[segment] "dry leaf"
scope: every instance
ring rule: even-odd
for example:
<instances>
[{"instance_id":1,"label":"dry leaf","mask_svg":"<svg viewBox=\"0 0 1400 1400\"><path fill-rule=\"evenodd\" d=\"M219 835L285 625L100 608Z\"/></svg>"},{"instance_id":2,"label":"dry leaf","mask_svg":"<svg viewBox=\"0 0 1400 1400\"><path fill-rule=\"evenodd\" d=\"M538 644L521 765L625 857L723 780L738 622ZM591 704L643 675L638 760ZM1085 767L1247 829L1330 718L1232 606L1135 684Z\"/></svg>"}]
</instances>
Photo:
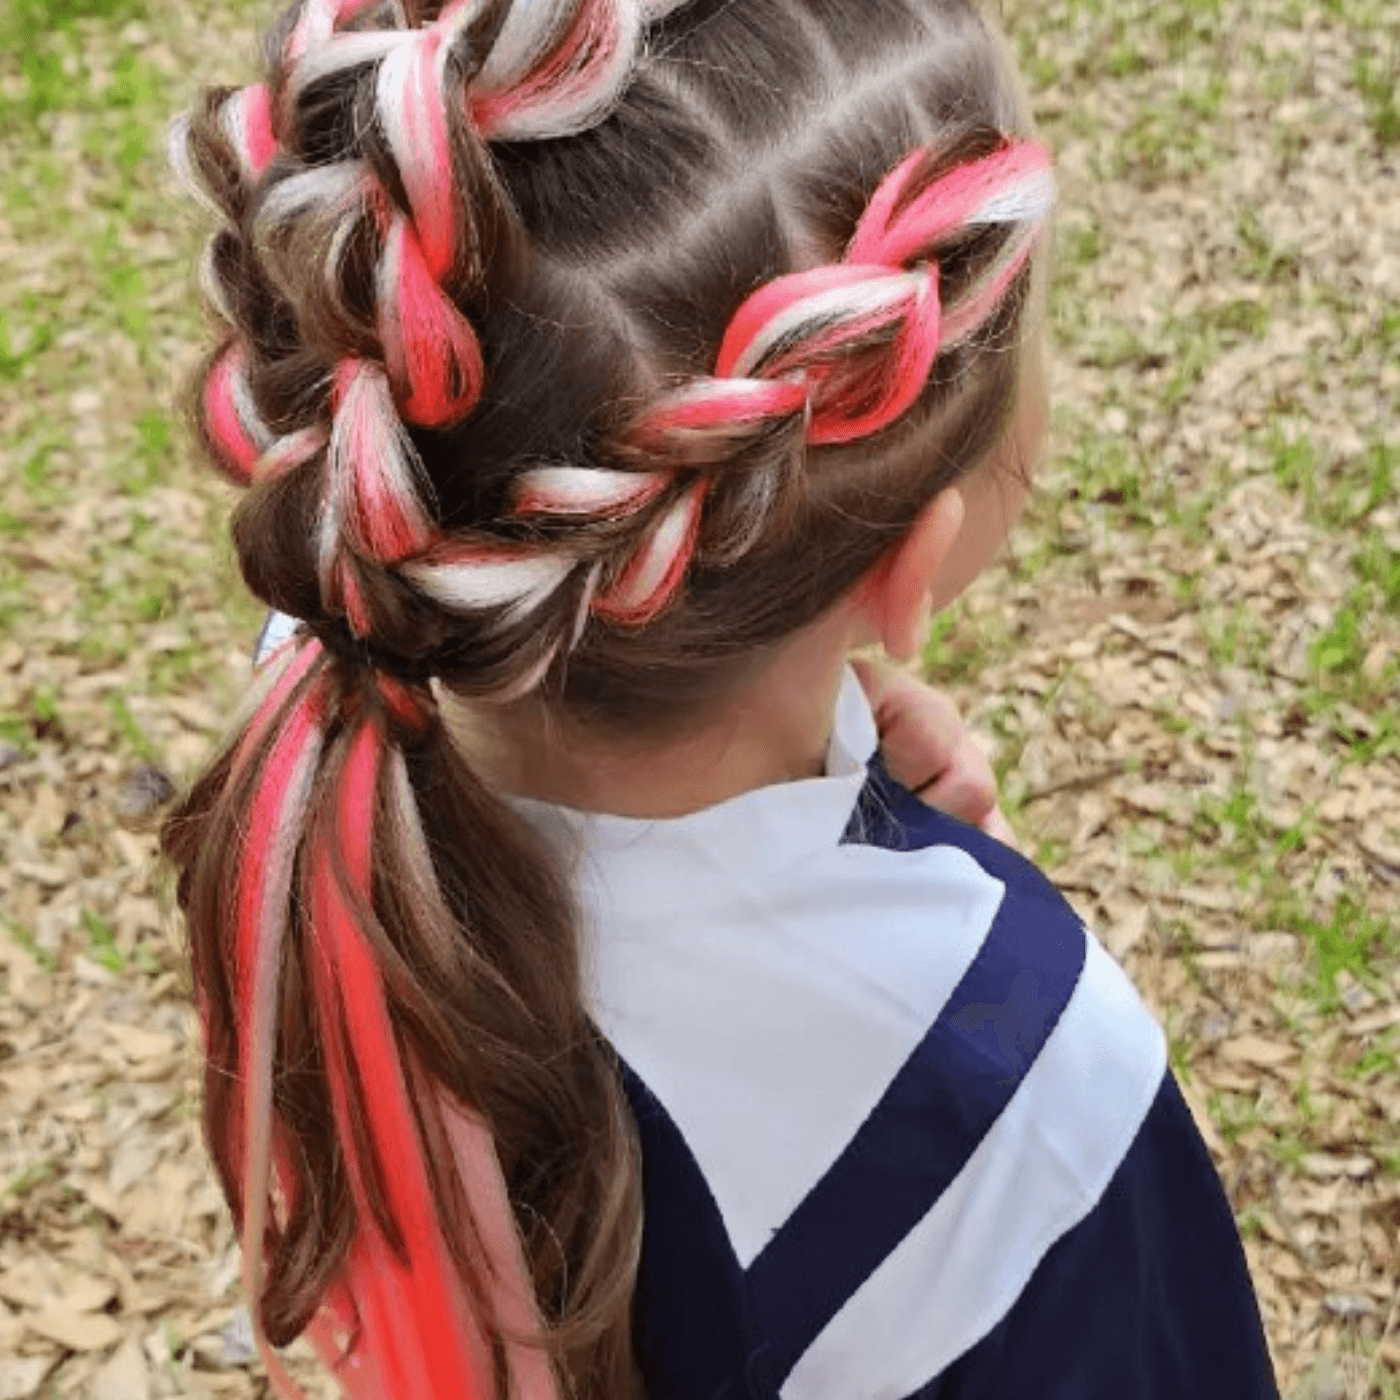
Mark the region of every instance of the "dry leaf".
<instances>
[{"instance_id":1,"label":"dry leaf","mask_svg":"<svg viewBox=\"0 0 1400 1400\"><path fill-rule=\"evenodd\" d=\"M0 1400L28 1400L38 1392L45 1379L59 1358L55 1356L37 1356L21 1358L0 1358Z\"/></svg>"},{"instance_id":2,"label":"dry leaf","mask_svg":"<svg viewBox=\"0 0 1400 1400\"><path fill-rule=\"evenodd\" d=\"M150 1031L124 1024L109 1023L106 1028L108 1035L114 1040L129 1059L137 1061L167 1056L173 1052L176 1043L172 1037L164 1033Z\"/></svg>"},{"instance_id":3,"label":"dry leaf","mask_svg":"<svg viewBox=\"0 0 1400 1400\"><path fill-rule=\"evenodd\" d=\"M74 1275L63 1280L55 1304L56 1311L76 1313L97 1312L104 1308L116 1296L117 1290L114 1284L109 1280L88 1275Z\"/></svg>"},{"instance_id":4,"label":"dry leaf","mask_svg":"<svg viewBox=\"0 0 1400 1400\"><path fill-rule=\"evenodd\" d=\"M137 1339L129 1336L93 1378L92 1386L93 1394L101 1400L150 1400L150 1379L144 1355Z\"/></svg>"},{"instance_id":5,"label":"dry leaf","mask_svg":"<svg viewBox=\"0 0 1400 1400\"><path fill-rule=\"evenodd\" d=\"M102 1313L81 1313L52 1310L25 1316L25 1320L30 1329L39 1335L70 1350L82 1352L104 1350L122 1340L123 1331L114 1319Z\"/></svg>"},{"instance_id":6,"label":"dry leaf","mask_svg":"<svg viewBox=\"0 0 1400 1400\"><path fill-rule=\"evenodd\" d=\"M1276 1069L1298 1058L1298 1049L1294 1045L1271 1041L1252 1035L1245 1035L1223 1041L1218 1048L1221 1055L1234 1062L1251 1065L1261 1069Z\"/></svg>"},{"instance_id":7,"label":"dry leaf","mask_svg":"<svg viewBox=\"0 0 1400 1400\"><path fill-rule=\"evenodd\" d=\"M1301 1166L1310 1175L1320 1178L1330 1178L1342 1176L1353 1178L1363 1178L1372 1174L1376 1168L1376 1163L1372 1158L1360 1155L1342 1157L1314 1153L1302 1157Z\"/></svg>"}]
</instances>

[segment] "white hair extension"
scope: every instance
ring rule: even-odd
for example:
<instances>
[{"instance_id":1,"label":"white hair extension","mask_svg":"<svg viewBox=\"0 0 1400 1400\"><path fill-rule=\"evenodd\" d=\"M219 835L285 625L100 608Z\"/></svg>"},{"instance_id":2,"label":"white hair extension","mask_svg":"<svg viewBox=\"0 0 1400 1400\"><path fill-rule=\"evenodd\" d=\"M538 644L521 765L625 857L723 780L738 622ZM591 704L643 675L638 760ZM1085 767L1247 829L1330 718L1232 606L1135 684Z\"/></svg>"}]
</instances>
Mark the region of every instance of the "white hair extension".
<instances>
[{"instance_id":1,"label":"white hair extension","mask_svg":"<svg viewBox=\"0 0 1400 1400\"><path fill-rule=\"evenodd\" d=\"M667 484L669 474L649 472L628 472L602 468L553 465L528 470L518 477L515 489L515 511L519 514L541 513L546 515L615 517L630 514L655 497Z\"/></svg>"},{"instance_id":2,"label":"white hair extension","mask_svg":"<svg viewBox=\"0 0 1400 1400\"><path fill-rule=\"evenodd\" d=\"M396 409L384 368L369 361L346 362L340 400L335 410L329 446L327 494L338 531L346 534L359 553L377 563L391 563L427 548L434 524L424 501L426 481L418 454Z\"/></svg>"},{"instance_id":3,"label":"white hair extension","mask_svg":"<svg viewBox=\"0 0 1400 1400\"><path fill-rule=\"evenodd\" d=\"M295 756L284 799L276 813L273 837L253 862L244 856L243 869L260 867L262 882L254 965L240 970L251 984L244 1175L243 1265L245 1293L250 1301L254 1338L275 1385L284 1395L301 1396L270 1344L261 1323L261 1299L265 1264L263 1248L272 1180L273 1068L277 1033L275 1004L284 935L298 848L294 833L309 801L325 737L319 725L313 725L307 744Z\"/></svg>"},{"instance_id":4,"label":"white hair extension","mask_svg":"<svg viewBox=\"0 0 1400 1400\"><path fill-rule=\"evenodd\" d=\"M1019 227L1002 248L992 263L958 301L945 309L940 330L940 348L946 348L965 339L984 323L1002 292L1028 259L1041 232L1041 225L1027 224Z\"/></svg>"},{"instance_id":5,"label":"white hair extension","mask_svg":"<svg viewBox=\"0 0 1400 1400\"><path fill-rule=\"evenodd\" d=\"M781 477L771 466L748 473L747 479L738 486L735 497L724 512L725 518L739 523L739 528L726 539L706 544L702 552L704 562L713 566L725 567L737 562L748 553L767 528L778 497Z\"/></svg>"},{"instance_id":6,"label":"white hair extension","mask_svg":"<svg viewBox=\"0 0 1400 1400\"><path fill-rule=\"evenodd\" d=\"M360 161L341 161L328 165L305 168L273 184L259 203L253 226L253 237L259 254L263 254L280 227L311 210L327 207L337 214L353 202L363 200L365 189L365 169Z\"/></svg>"},{"instance_id":7,"label":"white hair extension","mask_svg":"<svg viewBox=\"0 0 1400 1400\"><path fill-rule=\"evenodd\" d=\"M293 67L289 76L288 96L294 100L309 86L337 72L378 62L398 48L417 38L417 31L393 30L368 30L332 34L322 43L309 48Z\"/></svg>"},{"instance_id":8,"label":"white hair extension","mask_svg":"<svg viewBox=\"0 0 1400 1400\"><path fill-rule=\"evenodd\" d=\"M570 652L578 646L591 615L593 601L596 595L603 571L603 560L597 560L588 568L573 628L567 645Z\"/></svg>"},{"instance_id":9,"label":"white hair extension","mask_svg":"<svg viewBox=\"0 0 1400 1400\"><path fill-rule=\"evenodd\" d=\"M253 399L252 393L243 369L244 356L240 353L229 367L228 381L230 401L240 424L260 454L265 453L275 440L275 435L262 418Z\"/></svg>"},{"instance_id":10,"label":"white hair extension","mask_svg":"<svg viewBox=\"0 0 1400 1400\"><path fill-rule=\"evenodd\" d=\"M342 551L340 522L329 489L322 488L315 523L317 570L318 582L323 605L330 612L336 605L339 585L337 570ZM329 476L329 459L324 469Z\"/></svg>"},{"instance_id":11,"label":"white hair extension","mask_svg":"<svg viewBox=\"0 0 1400 1400\"><path fill-rule=\"evenodd\" d=\"M997 191L982 205L967 216L965 223L970 226L984 226L1024 222L1040 224L1048 217L1056 202L1056 183L1052 171L1046 169L1029 172L1025 177Z\"/></svg>"},{"instance_id":12,"label":"white hair extension","mask_svg":"<svg viewBox=\"0 0 1400 1400\"><path fill-rule=\"evenodd\" d=\"M400 571L427 596L454 613L474 613L499 608L505 608L511 621L535 610L560 587L574 567L575 559L558 552L543 553L491 552L446 546L401 566Z\"/></svg>"},{"instance_id":13,"label":"white hair extension","mask_svg":"<svg viewBox=\"0 0 1400 1400\"><path fill-rule=\"evenodd\" d=\"M275 480L306 464L326 447L328 440L325 430L319 426L299 429L278 437L267 449L255 467L255 477L260 480Z\"/></svg>"},{"instance_id":14,"label":"white hair extension","mask_svg":"<svg viewBox=\"0 0 1400 1400\"><path fill-rule=\"evenodd\" d=\"M583 88L574 73L534 94L517 109L503 111L485 136L499 140L546 140L569 136L598 125L616 103L633 73L644 26L638 0L608 0L607 6L617 25L616 40L589 86ZM579 7L598 0L538 0L532 4L512 4L501 30L473 86L477 99L505 98L512 89L525 82L536 67L547 59L574 22Z\"/></svg>"},{"instance_id":15,"label":"white hair extension","mask_svg":"<svg viewBox=\"0 0 1400 1400\"><path fill-rule=\"evenodd\" d=\"M225 742L242 734L292 662L296 654L296 648L285 645L295 633L297 621L283 614L272 614L260 639L258 653L254 658L252 680L244 691L225 730ZM283 619L274 629L274 619Z\"/></svg>"},{"instance_id":16,"label":"white hair extension","mask_svg":"<svg viewBox=\"0 0 1400 1400\"><path fill-rule=\"evenodd\" d=\"M210 193L203 179L197 174L190 149L191 123L188 113L182 113L173 118L168 129L166 147L169 166L184 190L190 195L208 212L221 221L226 218L225 212Z\"/></svg>"},{"instance_id":17,"label":"white hair extension","mask_svg":"<svg viewBox=\"0 0 1400 1400\"><path fill-rule=\"evenodd\" d=\"M522 698L536 689L541 683L559 654L561 644L557 640L552 643L541 657L522 674L499 689L491 692L491 699L500 704L505 704Z\"/></svg>"},{"instance_id":18,"label":"white hair extension","mask_svg":"<svg viewBox=\"0 0 1400 1400\"><path fill-rule=\"evenodd\" d=\"M234 315L225 293L221 279L215 268L216 238L208 238L202 248L198 264L198 279L201 291L206 301L224 322L231 326L236 324Z\"/></svg>"}]
</instances>

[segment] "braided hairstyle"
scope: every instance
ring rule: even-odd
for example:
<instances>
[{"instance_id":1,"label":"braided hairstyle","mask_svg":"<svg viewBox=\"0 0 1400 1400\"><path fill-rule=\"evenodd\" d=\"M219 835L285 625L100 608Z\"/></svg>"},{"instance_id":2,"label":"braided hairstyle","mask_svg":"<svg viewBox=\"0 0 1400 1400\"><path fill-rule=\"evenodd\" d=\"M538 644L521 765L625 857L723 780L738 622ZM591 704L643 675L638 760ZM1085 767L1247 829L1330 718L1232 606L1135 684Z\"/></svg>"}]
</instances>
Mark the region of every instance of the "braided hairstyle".
<instances>
[{"instance_id":1,"label":"braided hairstyle","mask_svg":"<svg viewBox=\"0 0 1400 1400\"><path fill-rule=\"evenodd\" d=\"M302 624L259 673L231 741L165 827L164 847L179 868L207 1054L205 1133L240 1230L256 1334L277 1391L298 1394L272 1348L307 1333L351 1396L399 1399L639 1395L629 1331L640 1234L640 1166L615 1062L587 1016L572 895L554 856L449 743L431 683L505 705L528 695L589 726L659 733L732 688L762 655L845 596L940 490L985 459L1013 412L1032 254L1054 196L1047 154L1028 138L1014 73L973 0L301 0L268 37L265 83L210 93L176 131L174 157L221 217L202 274L224 334L200 381L198 417L212 461L246 490L232 527L247 586Z\"/></svg>"}]
</instances>

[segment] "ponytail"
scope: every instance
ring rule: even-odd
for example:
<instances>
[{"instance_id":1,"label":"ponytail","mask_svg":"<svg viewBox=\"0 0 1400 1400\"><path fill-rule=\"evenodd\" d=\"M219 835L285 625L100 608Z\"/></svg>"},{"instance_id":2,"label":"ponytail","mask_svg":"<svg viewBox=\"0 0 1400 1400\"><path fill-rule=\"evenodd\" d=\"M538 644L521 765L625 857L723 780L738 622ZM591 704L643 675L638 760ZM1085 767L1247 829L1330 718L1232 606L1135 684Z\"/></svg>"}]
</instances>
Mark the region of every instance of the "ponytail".
<instances>
[{"instance_id":1,"label":"ponytail","mask_svg":"<svg viewBox=\"0 0 1400 1400\"><path fill-rule=\"evenodd\" d=\"M240 1230L255 1336L278 1395L301 1396L273 1348L305 1331L353 1400L555 1399L555 1365L585 1334L594 1351L609 1304L577 1295L553 1338L535 1302L540 1280L558 1292L573 1258L536 1271L528 1266L490 1120L497 1104L516 1100L502 1117L565 1111L568 1141L608 1123L612 1067L563 984L577 977L567 899L527 831L457 768L430 690L389 676L300 632L273 659L265 694L225 756L166 826L165 849L180 867L206 1039L206 1131ZM635 1271L637 1217L604 1181L601 1202L579 1202L560 1223L569 1234L601 1203L607 1264L584 1264L604 1296ZM476 878L483 858L428 844L414 770L440 819L444 784L467 794L470 819L437 829L441 841L468 841L520 879L496 917L486 912L496 891ZM521 945L552 941L557 971L536 961L538 985L520 985ZM438 860L459 890L469 880L482 936L452 907ZM515 1164L525 1195L548 1207L545 1191ZM625 1169L632 1150L625 1136L604 1170ZM493 1010L477 1025L463 1024L488 999ZM517 951L504 960L505 922Z\"/></svg>"}]
</instances>

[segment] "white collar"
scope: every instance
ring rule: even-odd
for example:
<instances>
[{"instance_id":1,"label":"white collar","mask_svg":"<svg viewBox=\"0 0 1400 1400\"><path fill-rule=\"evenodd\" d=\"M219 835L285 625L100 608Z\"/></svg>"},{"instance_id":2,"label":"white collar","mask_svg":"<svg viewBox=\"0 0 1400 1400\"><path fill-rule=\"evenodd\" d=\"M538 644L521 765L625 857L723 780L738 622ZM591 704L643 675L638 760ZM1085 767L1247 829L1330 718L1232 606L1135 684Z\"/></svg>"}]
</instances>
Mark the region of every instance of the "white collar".
<instances>
[{"instance_id":1,"label":"white collar","mask_svg":"<svg viewBox=\"0 0 1400 1400\"><path fill-rule=\"evenodd\" d=\"M878 733L866 696L849 666L837 696L824 776L779 783L746 792L710 808L676 818L642 819L592 813L528 799L512 798L511 805L579 862L576 872L585 879L602 877L612 899L622 900L630 912L693 904L708 890L742 887L757 878L837 847L847 827L867 777L867 766L878 746Z\"/></svg>"}]
</instances>

